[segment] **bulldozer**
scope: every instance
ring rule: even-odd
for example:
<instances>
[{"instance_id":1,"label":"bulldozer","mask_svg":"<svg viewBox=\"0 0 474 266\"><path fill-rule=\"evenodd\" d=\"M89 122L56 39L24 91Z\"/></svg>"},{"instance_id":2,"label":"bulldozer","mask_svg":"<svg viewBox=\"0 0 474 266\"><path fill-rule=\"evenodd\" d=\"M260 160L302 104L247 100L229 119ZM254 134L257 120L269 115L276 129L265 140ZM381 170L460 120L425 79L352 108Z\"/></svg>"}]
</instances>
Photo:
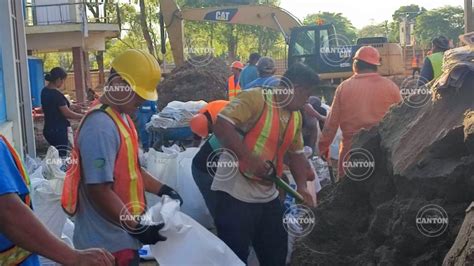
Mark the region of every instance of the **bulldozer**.
<instances>
[{"instance_id":1,"label":"bulldozer","mask_svg":"<svg viewBox=\"0 0 474 266\"><path fill-rule=\"evenodd\" d=\"M279 7L267 5L235 5L219 7L191 8L180 9L175 0L160 0L160 7L161 11L160 16L161 29L166 29L168 36L175 64L179 66L185 62L184 36L184 20L192 21L213 22L247 25L257 25L278 31L282 33L288 46L288 52L287 67L296 62L302 62L314 69L325 83L320 89L319 95L331 104L337 84L352 75L352 59L356 51L363 45L372 45L380 52L382 65L379 69L379 73L384 76L399 75L405 73L401 46L396 43L389 43L386 38L380 37L358 39L357 44L350 44L345 37L337 34L335 27L331 24L304 26L297 18L287 11ZM162 53L166 52L164 45L166 43L165 34L162 34Z\"/></svg>"}]
</instances>

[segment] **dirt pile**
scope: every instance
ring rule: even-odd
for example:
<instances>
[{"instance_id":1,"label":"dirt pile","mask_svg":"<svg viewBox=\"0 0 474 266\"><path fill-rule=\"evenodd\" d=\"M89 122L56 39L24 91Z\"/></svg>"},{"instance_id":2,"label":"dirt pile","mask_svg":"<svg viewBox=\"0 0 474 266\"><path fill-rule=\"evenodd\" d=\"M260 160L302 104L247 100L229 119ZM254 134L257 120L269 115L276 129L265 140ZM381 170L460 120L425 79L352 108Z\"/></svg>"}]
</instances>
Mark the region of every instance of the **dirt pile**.
<instances>
[{"instance_id":1,"label":"dirt pile","mask_svg":"<svg viewBox=\"0 0 474 266\"><path fill-rule=\"evenodd\" d=\"M462 225L458 235L455 242L446 256L443 262L443 266L447 266L456 265L454 266L474 265L474 201L466 211L466 217Z\"/></svg>"},{"instance_id":2,"label":"dirt pile","mask_svg":"<svg viewBox=\"0 0 474 266\"><path fill-rule=\"evenodd\" d=\"M161 111L169 102L176 100L181 101L200 100L209 101L221 99L227 99L226 81L231 74L226 64L223 60L217 58L206 56L192 57L182 65L174 69L163 81L158 87L159 96L158 107Z\"/></svg>"},{"instance_id":3,"label":"dirt pile","mask_svg":"<svg viewBox=\"0 0 474 266\"><path fill-rule=\"evenodd\" d=\"M326 187L319 196L320 204L314 211L316 217L314 230L304 238L298 241L296 250L293 255L292 265L441 265L445 256L454 242L464 219L466 209L474 199L474 113L474 76L472 71L465 77L461 87L445 86L434 90L435 97L428 98L426 103L416 108L407 101L393 108L379 125L355 136L353 149L362 148L370 152L375 159L374 172L370 177L362 181L357 181L347 178L337 185ZM437 232L426 229L434 229L417 218L424 215L423 208L431 204L439 205L446 213L448 220L446 228Z\"/></svg>"}]
</instances>

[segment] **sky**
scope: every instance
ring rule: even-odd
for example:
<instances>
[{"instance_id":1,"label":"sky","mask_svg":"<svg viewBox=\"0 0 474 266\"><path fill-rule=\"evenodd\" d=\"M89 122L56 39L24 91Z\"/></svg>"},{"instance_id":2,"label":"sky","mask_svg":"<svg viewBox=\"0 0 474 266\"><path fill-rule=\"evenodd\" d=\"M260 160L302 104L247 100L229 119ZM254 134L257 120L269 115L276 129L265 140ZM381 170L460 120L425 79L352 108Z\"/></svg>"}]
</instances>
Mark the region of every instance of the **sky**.
<instances>
[{"instance_id":1,"label":"sky","mask_svg":"<svg viewBox=\"0 0 474 266\"><path fill-rule=\"evenodd\" d=\"M457 6L463 6L464 0L399 0L395 1L391 0L281 0L280 7L284 8L297 17L302 21L306 15L323 11L341 13L351 21L355 27L359 29L367 25L379 23L388 20L390 21L395 10L404 5L416 4L429 10L430 9L436 8L448 5Z\"/></svg>"}]
</instances>

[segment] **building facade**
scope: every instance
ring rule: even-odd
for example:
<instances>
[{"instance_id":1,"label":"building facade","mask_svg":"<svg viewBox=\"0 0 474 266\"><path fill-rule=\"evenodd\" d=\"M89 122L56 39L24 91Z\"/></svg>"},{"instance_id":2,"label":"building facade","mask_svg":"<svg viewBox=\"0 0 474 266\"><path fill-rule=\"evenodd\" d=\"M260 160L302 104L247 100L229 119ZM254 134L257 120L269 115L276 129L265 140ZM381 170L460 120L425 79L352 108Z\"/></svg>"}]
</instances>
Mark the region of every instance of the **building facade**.
<instances>
[{"instance_id":1,"label":"building facade","mask_svg":"<svg viewBox=\"0 0 474 266\"><path fill-rule=\"evenodd\" d=\"M35 156L35 142L33 126L31 98L28 79L26 37L24 24L23 5L22 0L1 0L0 5L0 86L0 134L4 135L11 141L15 148L23 154L28 154L33 157Z\"/></svg>"}]
</instances>

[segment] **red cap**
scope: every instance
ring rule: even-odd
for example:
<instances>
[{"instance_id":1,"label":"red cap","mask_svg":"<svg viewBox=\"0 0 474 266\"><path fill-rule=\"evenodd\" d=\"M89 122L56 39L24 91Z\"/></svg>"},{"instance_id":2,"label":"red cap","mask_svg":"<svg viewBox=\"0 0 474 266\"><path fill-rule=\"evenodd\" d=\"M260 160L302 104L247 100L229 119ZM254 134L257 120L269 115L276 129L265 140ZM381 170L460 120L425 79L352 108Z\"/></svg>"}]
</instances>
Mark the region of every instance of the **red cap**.
<instances>
[{"instance_id":1,"label":"red cap","mask_svg":"<svg viewBox=\"0 0 474 266\"><path fill-rule=\"evenodd\" d=\"M244 67L243 63L242 63L239 61L234 61L231 65L232 68L236 68L242 70Z\"/></svg>"}]
</instances>

